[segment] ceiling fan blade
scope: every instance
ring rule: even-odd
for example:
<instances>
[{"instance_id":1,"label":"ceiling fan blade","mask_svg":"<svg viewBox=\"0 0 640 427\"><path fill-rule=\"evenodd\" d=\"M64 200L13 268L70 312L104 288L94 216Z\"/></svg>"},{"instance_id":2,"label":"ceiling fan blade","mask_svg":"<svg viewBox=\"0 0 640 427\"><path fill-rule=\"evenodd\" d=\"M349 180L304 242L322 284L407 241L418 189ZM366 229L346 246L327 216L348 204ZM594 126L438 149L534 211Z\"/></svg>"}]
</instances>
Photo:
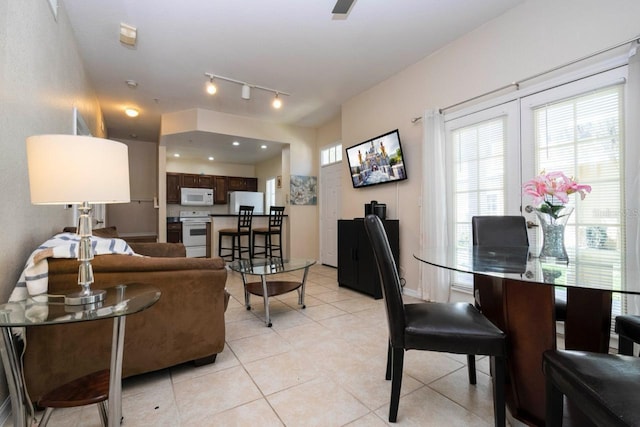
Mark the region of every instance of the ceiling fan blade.
<instances>
[{"instance_id":1,"label":"ceiling fan blade","mask_svg":"<svg viewBox=\"0 0 640 427\"><path fill-rule=\"evenodd\" d=\"M333 14L347 14L349 11L355 0L337 0L337 1L332 11Z\"/></svg>"}]
</instances>

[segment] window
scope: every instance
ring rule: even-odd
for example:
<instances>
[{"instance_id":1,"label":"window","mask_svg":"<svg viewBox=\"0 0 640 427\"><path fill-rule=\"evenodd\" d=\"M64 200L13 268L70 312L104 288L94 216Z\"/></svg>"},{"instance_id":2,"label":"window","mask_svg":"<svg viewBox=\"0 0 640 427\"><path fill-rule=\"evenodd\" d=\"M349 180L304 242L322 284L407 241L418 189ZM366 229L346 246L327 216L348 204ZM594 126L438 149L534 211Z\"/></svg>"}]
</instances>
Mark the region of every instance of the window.
<instances>
[{"instance_id":1,"label":"window","mask_svg":"<svg viewBox=\"0 0 640 427\"><path fill-rule=\"evenodd\" d=\"M507 144L510 139L517 142L517 134L514 125L517 112L517 104L513 102L508 104L465 116L446 123L447 139L447 158L450 165L448 178L450 199L449 209L456 214L449 216L456 219L450 225L449 233L457 248L468 247L472 243L471 217L478 215L496 215L513 214L518 211L520 202L519 194L514 195L511 182L515 180L519 183L519 161L515 161L513 149ZM452 275L453 285L471 290L472 280L468 275L456 273ZM467 256L468 252L461 249L457 257ZM513 196L508 203L508 193ZM468 259L461 261L472 262Z\"/></svg>"},{"instance_id":2,"label":"window","mask_svg":"<svg viewBox=\"0 0 640 427\"><path fill-rule=\"evenodd\" d=\"M342 161L342 144L338 144L321 150L321 167L329 164L337 163Z\"/></svg>"},{"instance_id":3,"label":"window","mask_svg":"<svg viewBox=\"0 0 640 427\"><path fill-rule=\"evenodd\" d=\"M569 219L565 233L565 245L570 259L577 256L582 260L576 270L566 269L566 275L574 275L578 282L609 281L614 289L623 287L627 241L623 212L625 208L625 183L623 159L623 84L618 84L595 88L587 80L574 85L576 94L563 98L563 89L554 89L523 99L523 145L525 152L532 153L533 164L526 168L525 176L530 176L542 170L551 171L559 170L585 184L590 184L594 190L582 201L578 195L571 196L570 203L575 209ZM620 294L613 294L612 317L626 311ZM556 267L542 265L543 270ZM538 230L537 241L542 238ZM557 293L565 290L557 287Z\"/></svg>"}]
</instances>

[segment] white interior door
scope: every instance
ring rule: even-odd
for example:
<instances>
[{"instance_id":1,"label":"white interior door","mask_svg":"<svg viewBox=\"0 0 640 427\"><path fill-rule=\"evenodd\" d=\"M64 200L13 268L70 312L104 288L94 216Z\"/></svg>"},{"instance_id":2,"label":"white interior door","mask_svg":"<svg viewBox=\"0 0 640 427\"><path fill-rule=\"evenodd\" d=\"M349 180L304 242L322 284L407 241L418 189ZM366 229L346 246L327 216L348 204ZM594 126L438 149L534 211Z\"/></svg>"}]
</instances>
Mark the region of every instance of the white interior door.
<instances>
[{"instance_id":1,"label":"white interior door","mask_svg":"<svg viewBox=\"0 0 640 427\"><path fill-rule=\"evenodd\" d=\"M322 167L320 173L320 234L320 245L321 263L330 266L337 267L337 226L338 214L340 210L341 188L341 171L342 163L336 163Z\"/></svg>"}]
</instances>

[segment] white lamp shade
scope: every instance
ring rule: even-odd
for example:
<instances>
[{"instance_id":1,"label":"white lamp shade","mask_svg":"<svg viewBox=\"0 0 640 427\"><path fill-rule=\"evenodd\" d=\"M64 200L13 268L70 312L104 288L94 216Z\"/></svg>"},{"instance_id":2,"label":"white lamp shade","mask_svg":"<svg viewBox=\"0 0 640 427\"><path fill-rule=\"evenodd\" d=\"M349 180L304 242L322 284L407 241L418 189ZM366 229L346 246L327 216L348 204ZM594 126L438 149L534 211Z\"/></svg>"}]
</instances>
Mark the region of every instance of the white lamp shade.
<instances>
[{"instance_id":1,"label":"white lamp shade","mask_svg":"<svg viewBox=\"0 0 640 427\"><path fill-rule=\"evenodd\" d=\"M38 135L27 138L26 143L31 200L32 204L79 204L86 202L94 204L103 203L121 203L130 201L128 148L125 144L105 139L85 136L63 135Z\"/></svg>"}]
</instances>

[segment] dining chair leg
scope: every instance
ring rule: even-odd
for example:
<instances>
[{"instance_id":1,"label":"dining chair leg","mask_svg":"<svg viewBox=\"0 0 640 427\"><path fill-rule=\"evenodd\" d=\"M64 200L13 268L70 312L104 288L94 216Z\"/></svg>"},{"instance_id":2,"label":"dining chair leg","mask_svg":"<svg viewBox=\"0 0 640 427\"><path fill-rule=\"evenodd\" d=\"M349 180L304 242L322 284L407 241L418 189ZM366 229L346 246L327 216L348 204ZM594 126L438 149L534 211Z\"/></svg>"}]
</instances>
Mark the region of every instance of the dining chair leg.
<instances>
[{"instance_id":1,"label":"dining chair leg","mask_svg":"<svg viewBox=\"0 0 640 427\"><path fill-rule=\"evenodd\" d=\"M621 335L619 337L619 354L633 356L633 346L634 344L632 340Z\"/></svg>"},{"instance_id":2,"label":"dining chair leg","mask_svg":"<svg viewBox=\"0 0 640 427\"><path fill-rule=\"evenodd\" d=\"M396 422L399 404L400 394L402 381L402 377L404 354L404 348L392 348L392 376L391 397L389 413L389 422Z\"/></svg>"},{"instance_id":3,"label":"dining chair leg","mask_svg":"<svg viewBox=\"0 0 640 427\"><path fill-rule=\"evenodd\" d=\"M506 361L504 357L500 356L493 356L491 359L491 369L493 373L494 409L495 427L504 427L506 424L506 400L505 393L506 371Z\"/></svg>"},{"instance_id":4,"label":"dining chair leg","mask_svg":"<svg viewBox=\"0 0 640 427\"><path fill-rule=\"evenodd\" d=\"M467 354L469 383L473 385L477 384L476 371L475 355L469 354L471 355L468 355Z\"/></svg>"},{"instance_id":5,"label":"dining chair leg","mask_svg":"<svg viewBox=\"0 0 640 427\"><path fill-rule=\"evenodd\" d=\"M545 382L545 388L546 410L545 417L546 427L561 427L563 418L563 403L564 397L560 390L555 386L551 380L548 377Z\"/></svg>"},{"instance_id":6,"label":"dining chair leg","mask_svg":"<svg viewBox=\"0 0 640 427\"><path fill-rule=\"evenodd\" d=\"M388 348L387 361L385 379L387 380L391 380L391 376L392 358L392 348L390 340L388 343Z\"/></svg>"}]
</instances>

